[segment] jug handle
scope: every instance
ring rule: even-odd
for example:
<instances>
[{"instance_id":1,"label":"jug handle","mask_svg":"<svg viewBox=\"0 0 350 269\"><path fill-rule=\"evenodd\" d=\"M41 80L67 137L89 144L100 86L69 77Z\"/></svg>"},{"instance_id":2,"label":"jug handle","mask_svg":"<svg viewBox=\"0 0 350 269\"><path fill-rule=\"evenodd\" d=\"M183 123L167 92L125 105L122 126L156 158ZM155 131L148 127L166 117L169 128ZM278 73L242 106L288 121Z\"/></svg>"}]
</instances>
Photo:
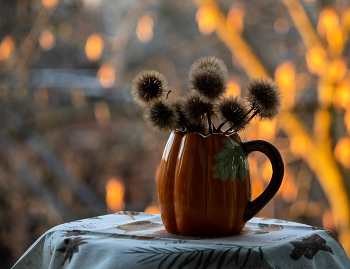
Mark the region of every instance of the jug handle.
<instances>
[{"instance_id":1,"label":"jug handle","mask_svg":"<svg viewBox=\"0 0 350 269\"><path fill-rule=\"evenodd\" d=\"M262 140L253 140L249 141L243 142L241 145L247 156L254 151L258 151L266 155L269 159L271 163L272 167L272 176L270 182L265 190L255 200L248 202L243 217L243 221L246 222L252 218L272 199L279 189L282 182L283 177L284 173L284 165L283 160L280 153L274 145L266 141Z\"/></svg>"}]
</instances>

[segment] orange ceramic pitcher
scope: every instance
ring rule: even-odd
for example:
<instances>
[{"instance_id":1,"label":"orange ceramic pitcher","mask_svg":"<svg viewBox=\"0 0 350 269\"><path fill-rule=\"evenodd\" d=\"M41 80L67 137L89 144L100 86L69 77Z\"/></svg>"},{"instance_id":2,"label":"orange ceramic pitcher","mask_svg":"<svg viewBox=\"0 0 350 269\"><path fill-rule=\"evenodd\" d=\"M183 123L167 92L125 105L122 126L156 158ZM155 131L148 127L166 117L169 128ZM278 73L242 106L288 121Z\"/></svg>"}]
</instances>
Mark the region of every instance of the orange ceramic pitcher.
<instances>
[{"instance_id":1,"label":"orange ceramic pitcher","mask_svg":"<svg viewBox=\"0 0 350 269\"><path fill-rule=\"evenodd\" d=\"M278 190L281 184L284 172L283 161L279 152L271 143L261 140L255 140L243 142L237 133L231 133L227 135L220 133L211 134L207 136L192 132L186 134L175 130L170 135L163 154L157 178L157 185L159 205L163 224L168 232L193 235L223 235L237 233L242 230L246 222L254 216L268 203ZM252 194L250 173L248 164L245 176L237 174L233 180L229 174L227 179L215 177L215 166L218 162L217 156L225 146L224 139L231 139L239 145L247 157L252 151L260 151L268 157L272 165L273 173L270 183L261 195L253 201L251 201Z\"/></svg>"}]
</instances>

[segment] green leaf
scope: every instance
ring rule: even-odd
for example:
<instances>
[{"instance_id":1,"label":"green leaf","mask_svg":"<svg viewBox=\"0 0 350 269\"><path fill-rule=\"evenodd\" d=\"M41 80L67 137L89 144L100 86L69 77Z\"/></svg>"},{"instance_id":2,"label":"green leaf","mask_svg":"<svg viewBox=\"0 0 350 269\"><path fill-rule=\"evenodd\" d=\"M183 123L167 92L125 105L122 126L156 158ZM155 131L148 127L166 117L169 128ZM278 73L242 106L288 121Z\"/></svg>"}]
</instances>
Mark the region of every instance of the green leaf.
<instances>
[{"instance_id":1,"label":"green leaf","mask_svg":"<svg viewBox=\"0 0 350 269\"><path fill-rule=\"evenodd\" d=\"M259 223L258 226L260 229L265 229L269 227L270 225L269 224Z\"/></svg>"},{"instance_id":2,"label":"green leaf","mask_svg":"<svg viewBox=\"0 0 350 269\"><path fill-rule=\"evenodd\" d=\"M221 178L222 181L225 181L230 174L232 182L236 177L237 172L243 182L246 179L247 173L246 155L241 146L231 138L224 138L223 141L225 145L220 152L215 155L217 162L214 166L213 178Z\"/></svg>"}]
</instances>

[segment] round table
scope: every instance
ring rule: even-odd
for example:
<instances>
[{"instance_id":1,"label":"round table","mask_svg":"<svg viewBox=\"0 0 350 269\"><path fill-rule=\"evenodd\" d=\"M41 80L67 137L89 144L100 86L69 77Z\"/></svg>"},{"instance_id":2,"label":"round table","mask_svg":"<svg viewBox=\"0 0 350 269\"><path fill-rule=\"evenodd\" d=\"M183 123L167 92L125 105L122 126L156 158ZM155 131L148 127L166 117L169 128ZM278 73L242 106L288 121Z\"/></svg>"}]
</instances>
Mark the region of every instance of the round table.
<instances>
[{"instance_id":1,"label":"round table","mask_svg":"<svg viewBox=\"0 0 350 269\"><path fill-rule=\"evenodd\" d=\"M227 236L191 236L171 234L165 231L161 220L160 215L129 211L122 211L117 213L61 224L51 229L41 236L14 265L12 269L68 268L81 269L96 268L110 269L121 268L263 268L281 269L324 268L350 268L350 261L335 235L331 232L320 228L283 220L259 218L255 217L248 222L243 230L238 234Z\"/></svg>"}]
</instances>

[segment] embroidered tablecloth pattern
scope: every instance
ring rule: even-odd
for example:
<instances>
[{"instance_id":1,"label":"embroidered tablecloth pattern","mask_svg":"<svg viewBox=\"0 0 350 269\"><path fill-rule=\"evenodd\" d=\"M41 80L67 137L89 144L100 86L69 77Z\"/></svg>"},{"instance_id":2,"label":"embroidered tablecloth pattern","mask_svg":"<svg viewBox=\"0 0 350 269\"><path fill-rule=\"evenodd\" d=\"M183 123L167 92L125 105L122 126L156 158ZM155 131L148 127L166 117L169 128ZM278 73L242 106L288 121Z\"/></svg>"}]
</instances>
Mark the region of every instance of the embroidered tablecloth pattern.
<instances>
[{"instance_id":1,"label":"embroidered tablecloth pattern","mask_svg":"<svg viewBox=\"0 0 350 269\"><path fill-rule=\"evenodd\" d=\"M350 260L336 237L332 232L319 228L297 223L274 219L264 219L255 217L248 222L241 233L228 236L191 236L170 234L165 231L161 220L160 215L129 211L122 211L117 213L61 224L49 230L36 241L18 261L12 269L44 269L72 268L76 269L101 268L105 269L114 268L257 268L287 269L336 268L350 268Z\"/></svg>"}]
</instances>

